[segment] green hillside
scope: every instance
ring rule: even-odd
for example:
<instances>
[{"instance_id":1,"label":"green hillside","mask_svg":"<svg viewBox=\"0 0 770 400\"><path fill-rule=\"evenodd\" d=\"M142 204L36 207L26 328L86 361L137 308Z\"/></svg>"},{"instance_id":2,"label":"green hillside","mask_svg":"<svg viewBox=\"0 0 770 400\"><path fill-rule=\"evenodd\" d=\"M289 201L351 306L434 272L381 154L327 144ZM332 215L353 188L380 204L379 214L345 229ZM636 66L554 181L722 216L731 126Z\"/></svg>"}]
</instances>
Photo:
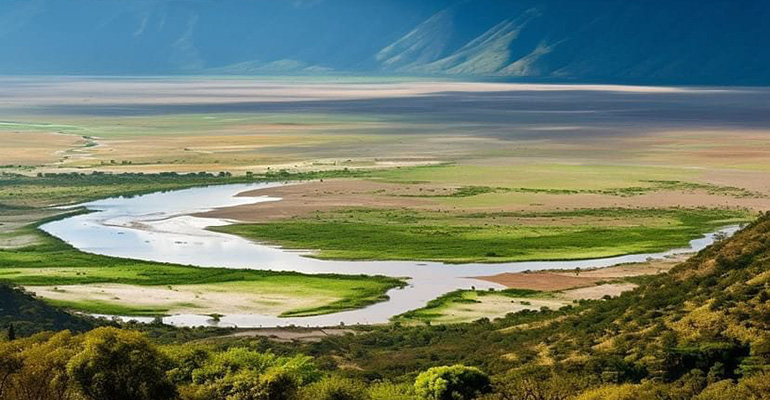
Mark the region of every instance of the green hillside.
<instances>
[{"instance_id":1,"label":"green hillside","mask_svg":"<svg viewBox=\"0 0 770 400\"><path fill-rule=\"evenodd\" d=\"M3 331L0 337L6 337L8 328L12 325L16 336L25 336L42 331L52 331L68 329L74 331L85 331L94 327L93 323L86 319L78 317L54 307L50 306L21 289L16 289L6 285L0 285L0 327Z\"/></svg>"},{"instance_id":2,"label":"green hillside","mask_svg":"<svg viewBox=\"0 0 770 400\"><path fill-rule=\"evenodd\" d=\"M0 376L5 376L0 399L22 399L26 390L40 389L40 399L80 398L99 399L258 399L443 400L692 399L770 399L770 214L765 214L737 234L711 246L665 274L640 279L638 288L613 299L586 301L557 311L521 312L493 322L485 319L469 324L442 326L399 326L362 327L342 336L330 336L318 342L276 342L263 337L231 336L202 340L177 339L176 344L157 345L148 336L122 329L102 328L79 335L64 333L0 342ZM150 332L170 329L150 326L142 329Z\"/></svg>"}]
</instances>

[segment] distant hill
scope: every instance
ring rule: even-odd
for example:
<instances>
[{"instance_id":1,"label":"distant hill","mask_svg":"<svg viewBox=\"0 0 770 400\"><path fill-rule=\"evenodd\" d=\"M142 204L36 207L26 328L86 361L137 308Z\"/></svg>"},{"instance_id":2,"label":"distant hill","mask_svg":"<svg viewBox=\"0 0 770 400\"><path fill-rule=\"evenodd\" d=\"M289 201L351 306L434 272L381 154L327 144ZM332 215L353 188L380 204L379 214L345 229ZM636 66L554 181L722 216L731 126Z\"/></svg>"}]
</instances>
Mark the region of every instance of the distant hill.
<instances>
[{"instance_id":1,"label":"distant hill","mask_svg":"<svg viewBox=\"0 0 770 400\"><path fill-rule=\"evenodd\" d=\"M765 51L770 43L770 1L752 0L737 2L729 0L581 0L153 0L0 0L0 74L322 74L339 73L429 75L518 80L675 84L770 85L770 52Z\"/></svg>"}]
</instances>

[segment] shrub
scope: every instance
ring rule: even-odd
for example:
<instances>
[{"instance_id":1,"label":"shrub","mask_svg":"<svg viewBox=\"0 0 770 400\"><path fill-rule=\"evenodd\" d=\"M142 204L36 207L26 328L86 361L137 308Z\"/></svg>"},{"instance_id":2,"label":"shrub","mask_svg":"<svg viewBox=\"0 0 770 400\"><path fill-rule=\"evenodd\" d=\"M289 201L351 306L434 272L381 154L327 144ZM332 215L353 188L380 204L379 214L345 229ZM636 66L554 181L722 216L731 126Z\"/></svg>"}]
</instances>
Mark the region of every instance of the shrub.
<instances>
[{"instance_id":1,"label":"shrub","mask_svg":"<svg viewBox=\"0 0 770 400\"><path fill-rule=\"evenodd\" d=\"M459 365L436 367L432 368L422 373L417 377L414 385L417 395L421 398L427 400L468 400L491 391L491 383L489 377L479 369L457 364Z\"/></svg>"},{"instance_id":2,"label":"shrub","mask_svg":"<svg viewBox=\"0 0 770 400\"><path fill-rule=\"evenodd\" d=\"M305 400L369 400L370 398L367 392L367 388L363 383L343 378L333 376L322 380L306 387L301 392L300 399Z\"/></svg>"},{"instance_id":3,"label":"shrub","mask_svg":"<svg viewBox=\"0 0 770 400\"><path fill-rule=\"evenodd\" d=\"M140 333L111 328L99 328L83 335L83 350L70 359L67 368L68 373L87 399L96 400L157 400L172 399L176 397L176 388L166 377L165 373L170 361L163 355Z\"/></svg>"}]
</instances>

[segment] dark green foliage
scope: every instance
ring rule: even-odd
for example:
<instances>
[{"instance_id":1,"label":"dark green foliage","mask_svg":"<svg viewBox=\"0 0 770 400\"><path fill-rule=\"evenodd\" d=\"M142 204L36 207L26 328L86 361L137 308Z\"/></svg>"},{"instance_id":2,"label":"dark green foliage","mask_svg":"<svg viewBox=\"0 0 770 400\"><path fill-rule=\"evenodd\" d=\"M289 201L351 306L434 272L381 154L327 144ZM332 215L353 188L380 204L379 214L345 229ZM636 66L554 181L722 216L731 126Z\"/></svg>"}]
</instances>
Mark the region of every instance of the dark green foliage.
<instances>
[{"instance_id":1,"label":"dark green foliage","mask_svg":"<svg viewBox=\"0 0 770 400\"><path fill-rule=\"evenodd\" d=\"M334 376L320 381L305 388L301 393L301 400L367 400L369 397L366 386L362 382Z\"/></svg>"},{"instance_id":2,"label":"dark green foliage","mask_svg":"<svg viewBox=\"0 0 770 400\"><path fill-rule=\"evenodd\" d=\"M0 326L7 327L9 337L12 331L15 336L26 336L46 330L54 331L67 329L81 332L92 328L95 324L87 318L76 316L54 307L48 305L23 290L0 284Z\"/></svg>"},{"instance_id":3,"label":"dark green foliage","mask_svg":"<svg viewBox=\"0 0 770 400\"><path fill-rule=\"evenodd\" d=\"M660 384L643 390L664 391L677 387L695 391L720 380L742 380L770 371L770 296L767 277L770 269L770 214L766 214L734 236L707 248L668 273L639 280L639 289L608 300L579 302L572 307L556 311L524 312L509 315L500 320L448 326L405 326L373 327L363 334L328 339L316 344L308 344L298 350L320 355L331 354L359 367L362 371L346 371L349 375L371 380L382 379L409 381L419 371L436 366L458 363L477 366L495 376L498 388L508 386L521 387L545 374L577 380L581 388L601 385L618 384L637 385L648 379ZM531 367L542 363L551 364L544 370ZM511 371L518 371L515 379L510 376Z\"/></svg>"},{"instance_id":4,"label":"dark green foliage","mask_svg":"<svg viewBox=\"0 0 770 400\"><path fill-rule=\"evenodd\" d=\"M176 387L166 378L165 371L169 370L170 360L162 354L143 336L137 333L110 328L99 328L86 335L82 351L69 360L67 368L68 374L85 397L92 400L160 400L176 398Z\"/></svg>"},{"instance_id":5,"label":"dark green foliage","mask_svg":"<svg viewBox=\"0 0 770 400\"><path fill-rule=\"evenodd\" d=\"M7 209L24 208L31 204L36 205L54 205L78 203L113 196L132 196L167 190L173 190L210 185L283 181L298 181L328 178L366 176L370 172L363 170L344 170L324 171L294 172L282 170L276 172L270 171L264 174L251 174L235 176L228 172L213 173L203 172L182 174L174 172L150 173L135 173L131 172L115 173L93 172L89 174L73 172L69 173L40 173L35 177L4 172L0 173L0 210Z\"/></svg>"},{"instance_id":6,"label":"dark green foliage","mask_svg":"<svg viewBox=\"0 0 770 400\"><path fill-rule=\"evenodd\" d=\"M415 383L415 390L418 396L425 400L470 400L491 391L491 383L489 377L479 369L457 364L459 365L437 367L431 368L417 376Z\"/></svg>"}]
</instances>

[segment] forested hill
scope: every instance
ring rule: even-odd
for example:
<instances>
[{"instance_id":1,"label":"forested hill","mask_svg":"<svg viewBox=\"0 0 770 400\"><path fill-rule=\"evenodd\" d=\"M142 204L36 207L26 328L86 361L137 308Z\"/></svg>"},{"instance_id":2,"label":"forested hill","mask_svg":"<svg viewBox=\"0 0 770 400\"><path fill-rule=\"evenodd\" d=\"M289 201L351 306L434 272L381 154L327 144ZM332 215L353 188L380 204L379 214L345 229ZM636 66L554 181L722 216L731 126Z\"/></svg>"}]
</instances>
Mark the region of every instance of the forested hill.
<instances>
[{"instance_id":1,"label":"forested hill","mask_svg":"<svg viewBox=\"0 0 770 400\"><path fill-rule=\"evenodd\" d=\"M67 329L77 332L92 329L95 325L86 318L81 318L55 307L49 305L21 289L16 289L4 284L0 284L0 330L0 337L5 337L10 326L12 326L15 334L20 337L43 331L55 331Z\"/></svg>"},{"instance_id":2,"label":"forested hill","mask_svg":"<svg viewBox=\"0 0 770 400\"><path fill-rule=\"evenodd\" d=\"M586 82L737 85L744 84L770 85L770 52L764 51L770 43L770 2L757 0L740 1L726 0L578 0L197 0L1 0L0 5L0 74L361 74L395 74Z\"/></svg>"},{"instance_id":3,"label":"forested hill","mask_svg":"<svg viewBox=\"0 0 770 400\"><path fill-rule=\"evenodd\" d=\"M493 399L689 399L699 395L698 399L770 399L770 214L766 214L735 235L705 249L667 274L645 278L638 289L605 301L585 301L571 309L557 311L523 312L492 322L484 320L469 325L418 327L394 327L376 330L366 335L325 341L302 351L330 354L344 358L343 363L361 368L363 376L396 378L406 371L417 371L433 366L460 362L478 366L493 374L499 396Z\"/></svg>"}]
</instances>

